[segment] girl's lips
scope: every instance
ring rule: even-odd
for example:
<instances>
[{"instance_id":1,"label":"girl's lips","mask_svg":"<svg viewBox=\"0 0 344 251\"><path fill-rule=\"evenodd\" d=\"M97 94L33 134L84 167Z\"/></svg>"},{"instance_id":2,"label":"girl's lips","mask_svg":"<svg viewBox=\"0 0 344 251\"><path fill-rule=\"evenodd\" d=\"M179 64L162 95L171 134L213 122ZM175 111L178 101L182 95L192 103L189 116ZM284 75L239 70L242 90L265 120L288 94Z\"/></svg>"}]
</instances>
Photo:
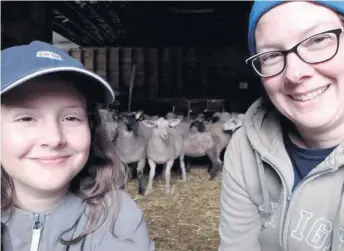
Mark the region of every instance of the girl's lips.
<instances>
[{"instance_id":1,"label":"girl's lips","mask_svg":"<svg viewBox=\"0 0 344 251\"><path fill-rule=\"evenodd\" d=\"M45 157L33 158L31 159L38 163L42 165L56 165L61 163L67 160L70 156L53 156L49 157Z\"/></svg>"}]
</instances>

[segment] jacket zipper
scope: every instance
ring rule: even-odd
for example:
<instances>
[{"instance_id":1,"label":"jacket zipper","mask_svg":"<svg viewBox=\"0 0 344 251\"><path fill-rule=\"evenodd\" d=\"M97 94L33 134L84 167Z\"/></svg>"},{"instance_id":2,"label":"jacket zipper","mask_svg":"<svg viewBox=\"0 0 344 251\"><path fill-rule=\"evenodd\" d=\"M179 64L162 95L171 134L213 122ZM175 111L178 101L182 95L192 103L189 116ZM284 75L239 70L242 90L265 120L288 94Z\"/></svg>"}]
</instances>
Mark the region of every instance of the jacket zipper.
<instances>
[{"instance_id":1,"label":"jacket zipper","mask_svg":"<svg viewBox=\"0 0 344 251\"><path fill-rule=\"evenodd\" d=\"M286 221L288 215L291 200L292 200L293 195L300 186L305 184L307 181L307 184L310 180L319 176L326 173L333 172L333 170L329 170L318 172L313 174L308 177L304 181L300 182L295 186L294 191L288 191L287 190L286 182L285 181L283 177L277 168L267 159L262 157L263 162L264 161L274 169L280 178L286 191L285 195L286 197L286 202L284 206L285 210L283 212L283 216L281 213L280 226L280 232L279 234L280 238L280 242L282 246L282 248L286 248L287 246L287 231L288 231L285 225L284 225Z\"/></svg>"},{"instance_id":2,"label":"jacket zipper","mask_svg":"<svg viewBox=\"0 0 344 251\"><path fill-rule=\"evenodd\" d=\"M281 180L284 188L284 197L282 201L281 202L281 209L285 208L284 209L286 210L281 211L280 223L279 240L279 241L282 246L283 240L283 227L285 216L288 210L290 202L292 196L292 192L288 191L288 190L285 179L284 178L278 169L267 159L262 156L262 160L270 166L277 173Z\"/></svg>"},{"instance_id":3,"label":"jacket zipper","mask_svg":"<svg viewBox=\"0 0 344 251\"><path fill-rule=\"evenodd\" d=\"M289 210L290 203L292 199L293 196L296 192L299 187L308 183L318 177L326 173L329 173L335 171L333 170L324 170L326 171L321 171L313 174L309 176L304 180L296 185L293 192L288 195L287 204L288 205L286 208L283 220L283 224L284 224L281 229L283 234L282 241L283 248L286 248L287 251L287 236L289 224L287 227L286 222L288 218L289 220L291 214Z\"/></svg>"},{"instance_id":4,"label":"jacket zipper","mask_svg":"<svg viewBox=\"0 0 344 251\"><path fill-rule=\"evenodd\" d=\"M39 214L34 214L34 224L32 230L32 235L30 251L38 251L39 249L41 237L41 234L43 229L43 225L40 221L40 219Z\"/></svg>"}]
</instances>

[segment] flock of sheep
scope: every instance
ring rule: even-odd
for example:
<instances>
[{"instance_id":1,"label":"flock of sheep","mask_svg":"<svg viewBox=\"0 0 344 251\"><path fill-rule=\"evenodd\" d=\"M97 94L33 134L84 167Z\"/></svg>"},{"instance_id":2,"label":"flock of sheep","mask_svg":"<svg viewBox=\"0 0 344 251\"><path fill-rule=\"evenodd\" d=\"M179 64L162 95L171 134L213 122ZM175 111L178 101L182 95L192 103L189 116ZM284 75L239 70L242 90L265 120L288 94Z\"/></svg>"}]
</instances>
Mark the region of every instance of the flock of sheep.
<instances>
[{"instance_id":1,"label":"flock of sheep","mask_svg":"<svg viewBox=\"0 0 344 251\"><path fill-rule=\"evenodd\" d=\"M137 176L139 184L139 193L146 195L151 193L157 164L164 164L165 188L165 193L170 195L171 191L170 179L171 181L171 169L174 163L177 159L181 170L182 181L186 181L186 176L189 169L184 160L185 156L192 157L199 157L208 156L212 165L210 172L210 179L215 178L218 172L222 170L222 161L220 157L222 151L226 148L234 131L243 125L243 114L223 112L216 112L211 117L205 118L204 114L200 114L193 118L189 117L179 116L171 112L163 116L149 116L141 111L133 112L126 112L115 115L116 113L103 109L99 109L108 137L114 142L118 154L122 162L128 165L133 163L137 163ZM150 169L148 179L142 174L147 161Z\"/></svg>"}]
</instances>

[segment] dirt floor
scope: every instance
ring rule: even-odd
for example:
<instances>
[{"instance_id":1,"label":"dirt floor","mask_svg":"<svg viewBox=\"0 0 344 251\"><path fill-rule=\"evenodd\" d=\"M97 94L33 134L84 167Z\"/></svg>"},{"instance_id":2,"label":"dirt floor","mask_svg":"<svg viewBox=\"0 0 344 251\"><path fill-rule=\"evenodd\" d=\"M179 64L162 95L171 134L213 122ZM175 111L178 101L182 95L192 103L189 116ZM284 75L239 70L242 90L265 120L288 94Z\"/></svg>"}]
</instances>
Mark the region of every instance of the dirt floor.
<instances>
[{"instance_id":1,"label":"dirt floor","mask_svg":"<svg viewBox=\"0 0 344 251\"><path fill-rule=\"evenodd\" d=\"M209 181L209 175L206 168L194 167L187 175L187 182L182 182L179 178L175 176L171 179L173 186L173 194L169 196L164 195L164 180L159 176L154 180L152 193L144 197L138 194L138 183L134 180L130 181L127 190L141 207L144 212L149 229L150 237L154 240L157 251L217 251L219 243L218 229L219 211L220 174L213 180Z\"/></svg>"}]
</instances>

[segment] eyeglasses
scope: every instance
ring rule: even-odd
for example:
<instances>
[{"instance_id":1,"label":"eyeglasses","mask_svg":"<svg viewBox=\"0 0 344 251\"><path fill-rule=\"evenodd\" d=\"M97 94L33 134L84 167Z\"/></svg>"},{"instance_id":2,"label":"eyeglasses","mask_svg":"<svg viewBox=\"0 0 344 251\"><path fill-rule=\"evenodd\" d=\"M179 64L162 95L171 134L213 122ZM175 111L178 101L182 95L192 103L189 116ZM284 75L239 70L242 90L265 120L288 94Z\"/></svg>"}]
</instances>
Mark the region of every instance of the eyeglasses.
<instances>
[{"instance_id":1,"label":"eyeglasses","mask_svg":"<svg viewBox=\"0 0 344 251\"><path fill-rule=\"evenodd\" d=\"M324 62L329 60L333 58L337 54L339 46L340 35L344 29L342 26L341 28L334 29L317 34L310 37L304 40L297 44L293 47L288 50L278 50L260 53L249 58L245 61L246 63L251 62L252 66L257 73L262 77L272 77L277 75L284 71L286 64L286 58L289 53L295 53L300 59L306 63L311 64L315 64Z\"/></svg>"}]
</instances>

